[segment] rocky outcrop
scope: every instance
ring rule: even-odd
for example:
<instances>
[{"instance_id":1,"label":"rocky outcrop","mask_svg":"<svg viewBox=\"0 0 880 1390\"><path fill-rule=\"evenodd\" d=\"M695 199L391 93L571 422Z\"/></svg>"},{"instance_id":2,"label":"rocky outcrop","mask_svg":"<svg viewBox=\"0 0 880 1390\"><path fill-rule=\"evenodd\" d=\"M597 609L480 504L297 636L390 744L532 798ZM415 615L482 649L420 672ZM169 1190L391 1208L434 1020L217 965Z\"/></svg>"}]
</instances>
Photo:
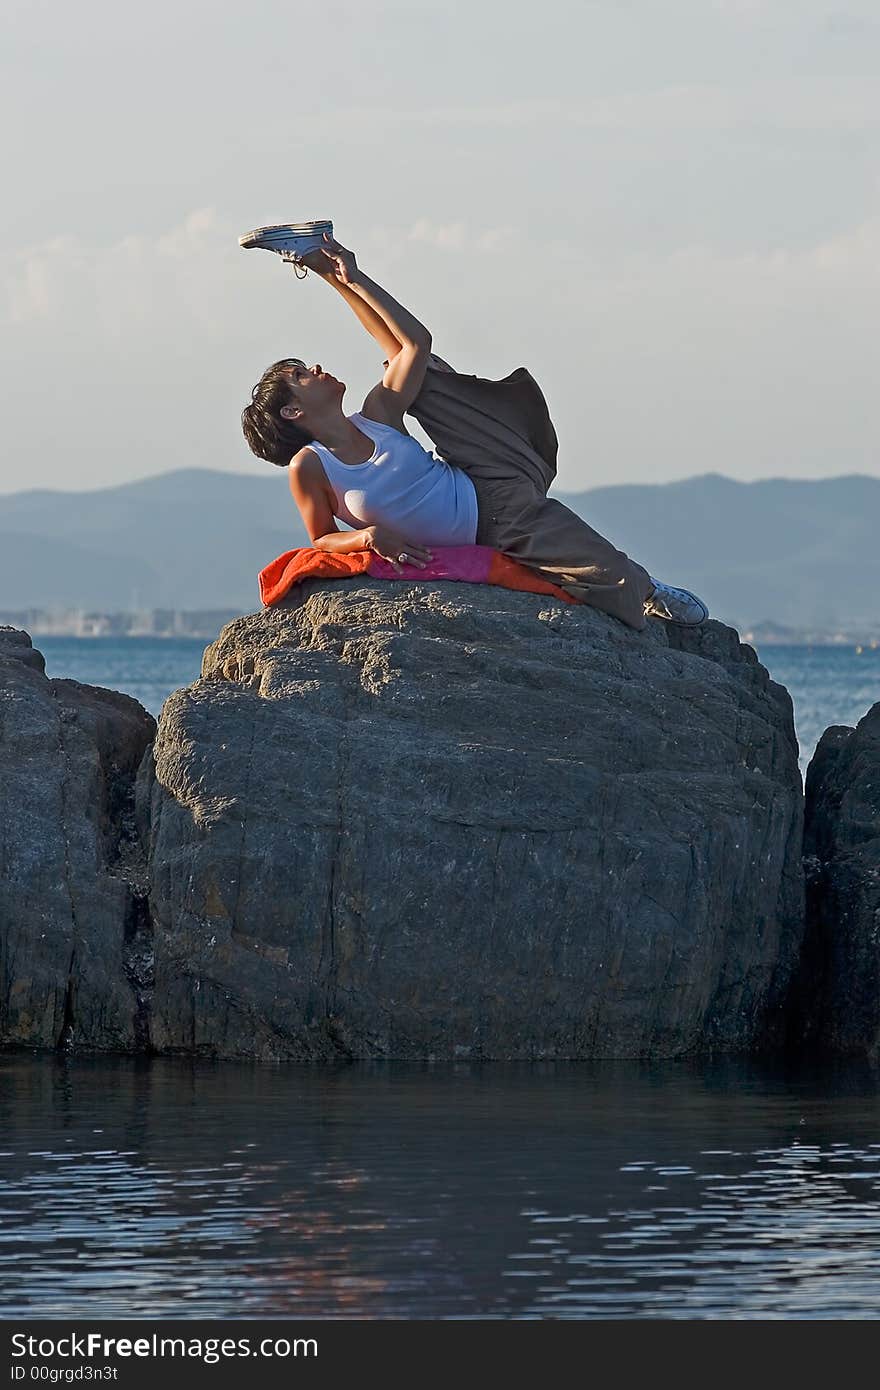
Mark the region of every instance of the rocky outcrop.
<instances>
[{"instance_id":1,"label":"rocky outcrop","mask_svg":"<svg viewBox=\"0 0 880 1390\"><path fill-rule=\"evenodd\" d=\"M43 659L24 632L0 627L0 1044L128 1050L147 1043L139 981L146 977L145 874L136 843L133 815L133 788L137 768L154 733L155 723L136 701L122 694L45 677Z\"/></svg>"},{"instance_id":2,"label":"rocky outcrop","mask_svg":"<svg viewBox=\"0 0 880 1390\"><path fill-rule=\"evenodd\" d=\"M807 875L807 929L802 967L796 993L796 1037L828 1052L875 1055L880 1049L880 702L867 713L855 728L835 726L825 732L808 769L804 850Z\"/></svg>"},{"instance_id":3,"label":"rocky outcrop","mask_svg":"<svg viewBox=\"0 0 880 1390\"><path fill-rule=\"evenodd\" d=\"M238 1058L663 1056L753 1050L778 1043L786 994L802 935L801 800L790 700L733 632L714 623L689 633L655 623L638 635L591 609L485 586L352 581L304 585L290 604L235 621L205 653L202 679L167 700L152 752L153 720L128 696L48 678L25 633L0 632L0 1044L192 1053Z\"/></svg>"},{"instance_id":4,"label":"rocky outcrop","mask_svg":"<svg viewBox=\"0 0 880 1390\"><path fill-rule=\"evenodd\" d=\"M634 1057L752 1050L774 1041L802 933L801 790L790 700L733 632L714 622L692 634L654 623L639 635L592 609L488 587L462 584L385 584L354 579L304 586L290 604L234 621L205 653L201 680L166 701L154 750L138 783L138 819L149 850L155 980L148 1014L151 1047L229 1057Z\"/></svg>"}]
</instances>

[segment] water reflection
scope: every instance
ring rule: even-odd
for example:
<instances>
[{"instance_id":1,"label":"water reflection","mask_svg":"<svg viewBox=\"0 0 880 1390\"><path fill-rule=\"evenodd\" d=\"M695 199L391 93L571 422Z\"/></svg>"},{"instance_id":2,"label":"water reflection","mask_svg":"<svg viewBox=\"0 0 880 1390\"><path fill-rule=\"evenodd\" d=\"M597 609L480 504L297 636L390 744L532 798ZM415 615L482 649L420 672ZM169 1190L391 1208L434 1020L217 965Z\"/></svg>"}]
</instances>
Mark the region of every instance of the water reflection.
<instances>
[{"instance_id":1,"label":"water reflection","mask_svg":"<svg viewBox=\"0 0 880 1390\"><path fill-rule=\"evenodd\" d=\"M0 1059L0 1309L5 1316L205 1317L217 1316L512 1317L875 1317L880 1292L880 1095L877 1074L863 1065L787 1073L743 1066L525 1064L266 1067L116 1060L72 1061L7 1054Z\"/></svg>"}]
</instances>

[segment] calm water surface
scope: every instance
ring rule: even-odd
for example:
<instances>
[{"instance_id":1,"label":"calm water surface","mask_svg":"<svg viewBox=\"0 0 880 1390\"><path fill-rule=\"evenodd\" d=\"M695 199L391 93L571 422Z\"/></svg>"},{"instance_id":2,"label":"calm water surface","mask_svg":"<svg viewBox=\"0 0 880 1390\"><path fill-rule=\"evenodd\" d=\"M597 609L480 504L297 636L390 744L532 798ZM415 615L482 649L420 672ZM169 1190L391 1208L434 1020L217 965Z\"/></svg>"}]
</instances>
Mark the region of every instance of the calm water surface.
<instances>
[{"instance_id":1,"label":"calm water surface","mask_svg":"<svg viewBox=\"0 0 880 1390\"><path fill-rule=\"evenodd\" d=\"M6 1316L202 1317L297 1316L556 1318L618 1317L874 1318L880 1309L880 1083L862 1066L786 1074L737 1065L537 1064L441 1065L361 1064L336 1068L217 1065L161 1060L73 1060L0 1055L0 1311Z\"/></svg>"},{"instance_id":2,"label":"calm water surface","mask_svg":"<svg viewBox=\"0 0 880 1390\"><path fill-rule=\"evenodd\" d=\"M184 637L86 638L40 636L31 640L45 657L47 674L51 677L63 677L124 692L139 700L150 713L158 716L162 704L171 692L199 679L202 655L208 643L205 639Z\"/></svg>"},{"instance_id":3,"label":"calm water surface","mask_svg":"<svg viewBox=\"0 0 880 1390\"><path fill-rule=\"evenodd\" d=\"M801 753L801 767L804 772L819 739L826 728L836 724L854 726L880 698L880 647L840 647L766 646L758 650L759 658L769 671L773 679L787 687L793 699L796 727Z\"/></svg>"}]
</instances>

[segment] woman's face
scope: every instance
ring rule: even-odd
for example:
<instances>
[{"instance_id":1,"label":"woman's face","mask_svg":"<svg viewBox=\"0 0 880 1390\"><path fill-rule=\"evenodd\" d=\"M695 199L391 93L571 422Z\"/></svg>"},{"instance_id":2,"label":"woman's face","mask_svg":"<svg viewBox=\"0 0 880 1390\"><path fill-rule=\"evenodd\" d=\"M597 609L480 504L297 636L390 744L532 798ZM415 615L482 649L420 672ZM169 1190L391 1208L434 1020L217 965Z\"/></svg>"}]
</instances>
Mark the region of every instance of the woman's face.
<instances>
[{"instance_id":1,"label":"woman's face","mask_svg":"<svg viewBox=\"0 0 880 1390\"><path fill-rule=\"evenodd\" d=\"M304 415L319 411L331 402L340 400L346 388L345 383L340 381L331 374L323 371L320 363L309 367L299 359L288 359L291 388L291 405L282 407L281 414L286 418L295 419L297 411Z\"/></svg>"}]
</instances>

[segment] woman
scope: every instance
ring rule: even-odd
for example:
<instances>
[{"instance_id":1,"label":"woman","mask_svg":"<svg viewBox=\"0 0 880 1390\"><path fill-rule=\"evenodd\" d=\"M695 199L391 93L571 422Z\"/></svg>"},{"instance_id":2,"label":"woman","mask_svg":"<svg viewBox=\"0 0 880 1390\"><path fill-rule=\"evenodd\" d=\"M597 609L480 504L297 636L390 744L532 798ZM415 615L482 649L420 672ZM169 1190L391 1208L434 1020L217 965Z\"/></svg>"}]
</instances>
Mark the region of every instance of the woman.
<instances>
[{"instance_id":1,"label":"woman","mask_svg":"<svg viewBox=\"0 0 880 1390\"><path fill-rule=\"evenodd\" d=\"M540 388L524 367L498 382L457 373L433 353L429 330L358 267L354 254L325 232L324 245L301 258L293 248L302 244L294 228L273 227L249 234L242 244L265 247L310 268L339 292L387 355L383 380L369 392L360 411L348 417L341 408L346 385L330 373L292 358L278 361L263 374L241 419L252 452L289 470L290 489L315 548L342 553L371 549L400 569L405 563L424 568L435 546L479 543L504 552L581 599L641 630L648 615L691 626L707 619L706 605L688 591L663 585L547 493L556 475L557 438ZM433 440L440 457L430 454L405 430L404 413L411 414ZM337 520L353 529L340 531Z\"/></svg>"}]
</instances>

